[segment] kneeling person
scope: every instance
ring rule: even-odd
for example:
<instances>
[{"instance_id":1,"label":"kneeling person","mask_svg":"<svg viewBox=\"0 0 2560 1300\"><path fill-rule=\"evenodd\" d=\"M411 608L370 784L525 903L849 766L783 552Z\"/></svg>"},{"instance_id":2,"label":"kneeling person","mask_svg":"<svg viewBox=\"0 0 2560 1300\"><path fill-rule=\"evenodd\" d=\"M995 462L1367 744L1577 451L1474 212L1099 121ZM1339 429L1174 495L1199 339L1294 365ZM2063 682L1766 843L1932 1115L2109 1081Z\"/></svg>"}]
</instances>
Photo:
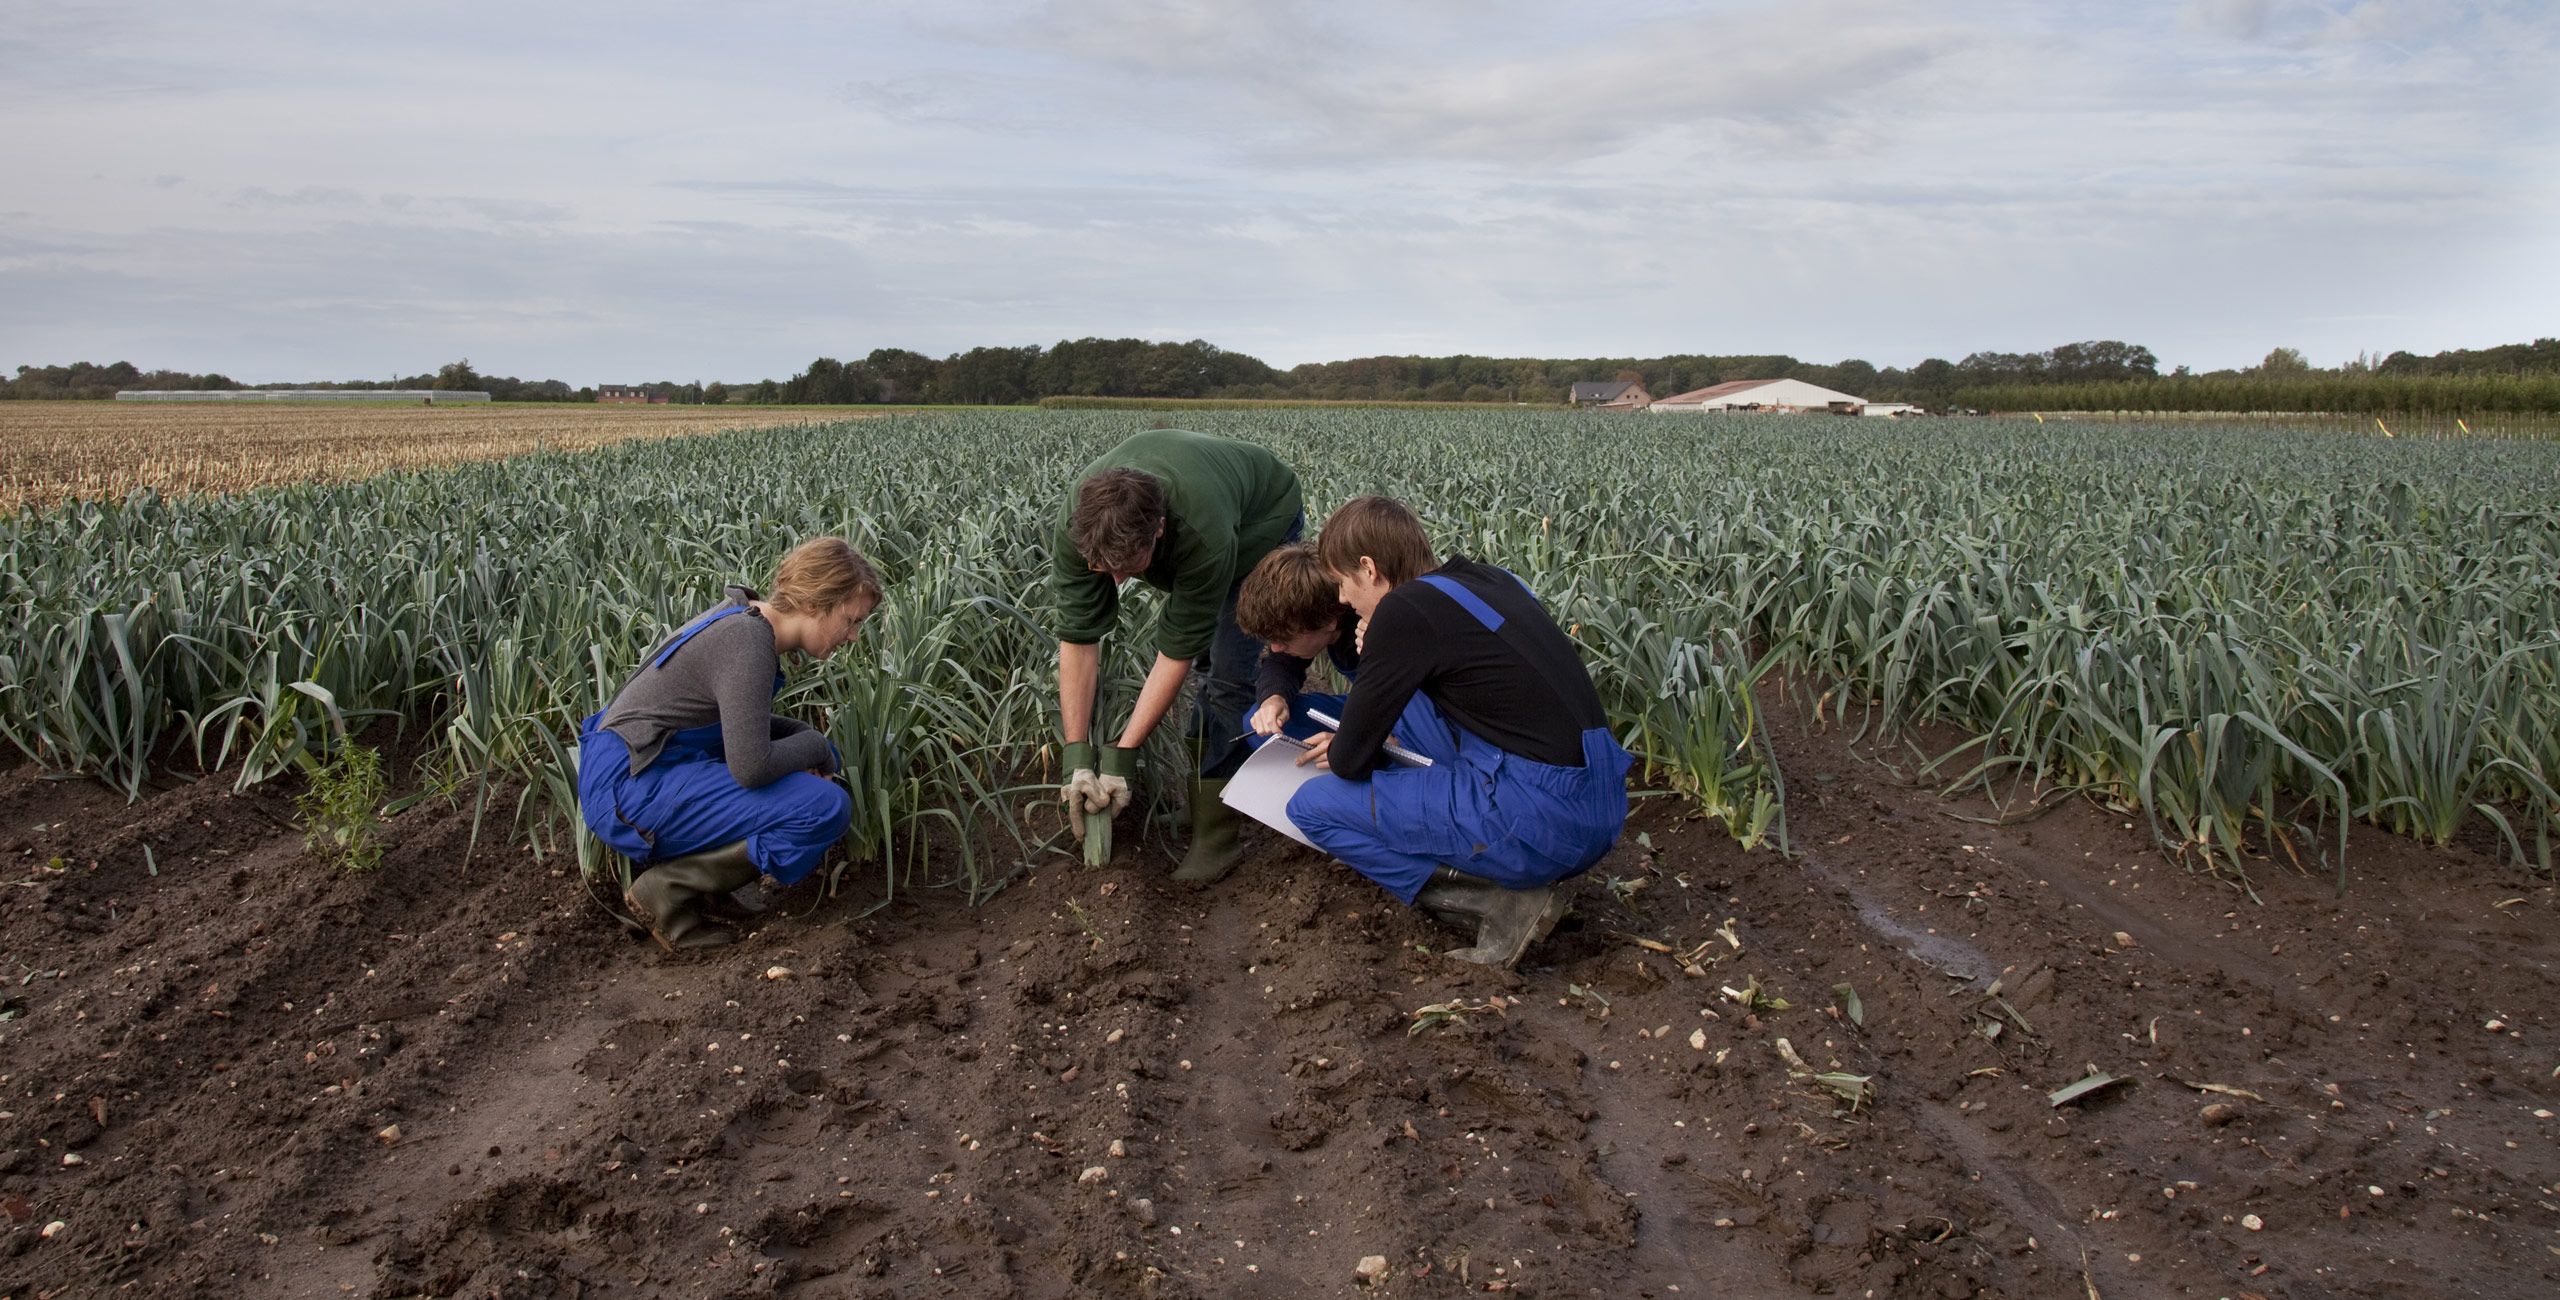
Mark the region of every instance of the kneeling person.
<instances>
[{"instance_id":1,"label":"kneeling person","mask_svg":"<svg viewBox=\"0 0 2560 1300\"><path fill-rule=\"evenodd\" d=\"M787 885L806 877L849 827L851 796L830 778L841 764L832 742L807 724L771 713L783 652L822 658L854 640L881 597L880 581L867 561L841 538L825 537L803 543L780 562L769 600L742 586L655 647L607 709L584 720L580 740L579 798L584 821L603 843L631 860L637 870L624 902L669 951L727 945L734 935L700 915L699 902L722 898L768 874Z\"/></svg>"},{"instance_id":2,"label":"kneeling person","mask_svg":"<svg viewBox=\"0 0 2560 1300\"><path fill-rule=\"evenodd\" d=\"M1438 563L1415 515L1398 501L1372 496L1353 499L1334 513L1318 536L1318 557L1338 581L1340 599L1363 617L1359 675L1347 699L1338 735L1317 737L1306 760L1329 763L1331 772L1302 784L1288 805L1289 816L1314 842L1406 902L1476 929L1476 944L1451 956L1506 968L1560 919L1566 904L1557 882L1587 870L1614 844L1624 824L1630 755L1616 742L1577 649L1520 580L1504 569L1456 557ZM1432 766L1393 766L1385 748L1391 731Z\"/></svg>"}]
</instances>

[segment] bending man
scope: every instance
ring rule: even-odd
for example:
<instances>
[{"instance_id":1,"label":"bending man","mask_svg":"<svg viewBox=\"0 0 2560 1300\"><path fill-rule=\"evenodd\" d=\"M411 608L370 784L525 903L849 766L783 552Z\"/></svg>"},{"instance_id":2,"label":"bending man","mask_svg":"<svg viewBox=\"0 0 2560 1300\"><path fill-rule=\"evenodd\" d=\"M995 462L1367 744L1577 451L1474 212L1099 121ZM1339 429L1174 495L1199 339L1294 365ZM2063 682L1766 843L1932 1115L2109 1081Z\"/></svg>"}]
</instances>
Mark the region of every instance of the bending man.
<instances>
[{"instance_id":1,"label":"bending man","mask_svg":"<svg viewBox=\"0 0 2560 1300\"><path fill-rule=\"evenodd\" d=\"M1628 809L1625 778L1633 760L1610 733L1596 692L1575 646L1518 578L1503 569L1457 557L1438 563L1413 512L1391 498L1367 495L1344 504L1318 537L1318 557L1339 582L1340 600L1363 616L1359 668L1336 735L1317 736L1304 762L1327 762L1332 772L1304 783L1289 801L1288 815L1314 842L1406 902L1476 932L1475 945L1451 956L1506 968L1560 919L1567 903L1556 882L1588 870L1617 840ZM1402 744L1432 761L1428 767L1394 766L1385 750L1391 729Z\"/></svg>"},{"instance_id":2,"label":"bending man","mask_svg":"<svg viewBox=\"0 0 2560 1300\"><path fill-rule=\"evenodd\" d=\"M1270 452L1255 445L1181 430L1152 430L1130 437L1087 467L1054 528L1051 584L1058 620L1060 704L1068 784L1061 794L1080 831L1085 815L1108 816L1128 803L1137 750L1170 709L1189 673L1204 672L1188 732L1197 770L1188 786L1193 841L1173 878L1203 885L1222 878L1238 858L1240 818L1219 796L1248 751L1241 738L1260 646L1236 626L1236 599L1241 580L1269 550L1295 538L1304 527L1297 476ZM1135 576L1167 593L1155 630L1155 658L1129 721L1114 741L1096 744L1093 729L1103 636L1117 624L1118 584Z\"/></svg>"}]
</instances>

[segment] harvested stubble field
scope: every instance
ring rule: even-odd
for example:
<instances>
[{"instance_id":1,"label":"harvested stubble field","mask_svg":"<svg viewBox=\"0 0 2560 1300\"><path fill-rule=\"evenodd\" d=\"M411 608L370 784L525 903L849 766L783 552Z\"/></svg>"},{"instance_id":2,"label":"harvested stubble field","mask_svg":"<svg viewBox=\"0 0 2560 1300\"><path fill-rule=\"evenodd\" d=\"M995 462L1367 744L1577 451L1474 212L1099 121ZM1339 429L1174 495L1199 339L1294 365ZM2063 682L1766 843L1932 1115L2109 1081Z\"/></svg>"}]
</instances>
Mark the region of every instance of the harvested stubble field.
<instances>
[{"instance_id":1,"label":"harvested stubble field","mask_svg":"<svg viewBox=\"0 0 2560 1300\"><path fill-rule=\"evenodd\" d=\"M115 498L142 487L167 495L242 491L299 482L341 480L466 461L496 459L537 449L586 450L628 440L852 418L854 412L693 406L495 405L137 403L85 402L0 402L0 514L74 498Z\"/></svg>"},{"instance_id":2,"label":"harvested stubble field","mask_svg":"<svg viewBox=\"0 0 2560 1300\"><path fill-rule=\"evenodd\" d=\"M1262 834L1234 879L1205 894L1170 887L1168 837L1133 807L1111 864L1086 870L1029 798L1050 721L1039 525L1064 473L1147 416L942 415L516 460L240 498L92 504L9 521L0 585L0 728L30 763L0 777L0 1294L898 1296L1698 1295L2400 1297L2545 1295L2560 1276L2560 1060L2551 1034L2560 909L2549 872L2560 508L2551 447L2220 430L1764 419L1723 422L1349 412L1212 414L1300 465L1314 510L1364 488L1412 497L1447 547L1513 566L1582 638L1615 724L1651 766L1628 840L1575 887L1575 916L1510 976L1445 963L1453 938L1314 853ZM657 633L813 530L853 535L882 562L892 595L856 649L795 675L784 705L831 731L860 808L846 872L788 893L740 948L698 961L663 957L590 903L581 856L540 815L561 735ZM303 679L374 722L404 795L378 872L335 874L310 858L289 799L328 735ZM1110 664L1120 699L1144 667L1123 636ZM2050 1103L2096 1068L2117 1082ZM542 836L501 843L516 808Z\"/></svg>"}]
</instances>

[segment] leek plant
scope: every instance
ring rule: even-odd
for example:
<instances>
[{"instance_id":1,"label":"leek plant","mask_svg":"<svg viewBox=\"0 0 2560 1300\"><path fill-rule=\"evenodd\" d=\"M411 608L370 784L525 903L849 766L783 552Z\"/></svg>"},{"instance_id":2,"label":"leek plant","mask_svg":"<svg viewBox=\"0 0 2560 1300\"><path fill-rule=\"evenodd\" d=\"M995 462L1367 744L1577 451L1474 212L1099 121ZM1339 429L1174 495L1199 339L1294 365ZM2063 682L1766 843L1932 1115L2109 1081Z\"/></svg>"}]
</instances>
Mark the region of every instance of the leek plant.
<instances>
[{"instance_id":1,"label":"leek plant","mask_svg":"<svg viewBox=\"0 0 2560 1300\"><path fill-rule=\"evenodd\" d=\"M1962 787L2005 779L2143 812L2166 851L2243 889L2270 860L2345 875L2349 821L2443 843L2482 827L2512 856L2548 873L2560 761L2560 443L2408 437L2294 426L1594 415L1575 411L1369 409L1188 411L1193 427L1268 444L1302 473L1312 528L1335 502L1373 490L1412 501L1442 548L1517 571L1584 645L1615 727L1655 774L1749 842L1784 835L1783 792L1752 686L1778 671L1858 708L1888 742L1923 722L1971 737L1931 769ZM1068 846L1054 803L1054 641L1048 636L1048 527L1078 467L1155 417L1106 411L961 411L617 445L218 496L76 501L0 518L0 741L37 765L92 774L134 795L175 760L267 780L329 744L299 681L325 688L348 714L429 728L439 773L549 853L563 849L576 722L602 706L651 643L810 534L841 533L876 559L890 592L861 645L793 673L781 705L827 730L844 754L857 812L847 854L889 889L949 884L980 895ZM1153 600L1135 596L1104 660L1104 722L1137 692ZM1168 727L1147 759L1161 806L1183 759Z\"/></svg>"}]
</instances>

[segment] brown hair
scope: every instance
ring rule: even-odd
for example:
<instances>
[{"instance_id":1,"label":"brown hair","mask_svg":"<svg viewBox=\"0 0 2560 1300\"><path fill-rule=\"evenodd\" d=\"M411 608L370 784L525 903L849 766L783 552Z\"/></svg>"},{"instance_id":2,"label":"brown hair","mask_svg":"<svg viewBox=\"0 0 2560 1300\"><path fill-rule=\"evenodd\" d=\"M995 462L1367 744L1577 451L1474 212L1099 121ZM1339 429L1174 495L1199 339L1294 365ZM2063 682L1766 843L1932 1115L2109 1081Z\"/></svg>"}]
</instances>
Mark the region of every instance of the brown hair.
<instances>
[{"instance_id":1,"label":"brown hair","mask_svg":"<svg viewBox=\"0 0 2560 1300\"><path fill-rule=\"evenodd\" d=\"M787 554L778 565L769 602L778 612L800 614L826 614L860 600L876 604L882 598L882 586L876 571L860 553L842 538L829 536L806 540Z\"/></svg>"},{"instance_id":2,"label":"brown hair","mask_svg":"<svg viewBox=\"0 0 2560 1300\"><path fill-rule=\"evenodd\" d=\"M1069 541L1086 562L1115 572L1142 567L1154 547L1166 510L1163 487L1154 477L1130 468L1107 468L1082 481L1069 522Z\"/></svg>"},{"instance_id":3,"label":"brown hair","mask_svg":"<svg viewBox=\"0 0 2560 1300\"><path fill-rule=\"evenodd\" d=\"M1313 543L1293 542L1270 551L1245 578L1238 596L1237 623L1247 634L1265 642L1278 642L1306 633L1333 628L1346 608L1339 600L1337 582L1324 567Z\"/></svg>"},{"instance_id":4,"label":"brown hair","mask_svg":"<svg viewBox=\"0 0 2560 1300\"><path fill-rule=\"evenodd\" d=\"M1381 577L1391 585L1399 585L1439 566L1420 521L1410 509L1395 498L1367 494L1347 501L1329 517L1318 536L1317 551L1324 568L1337 575L1356 573L1362 556L1372 559Z\"/></svg>"}]
</instances>

